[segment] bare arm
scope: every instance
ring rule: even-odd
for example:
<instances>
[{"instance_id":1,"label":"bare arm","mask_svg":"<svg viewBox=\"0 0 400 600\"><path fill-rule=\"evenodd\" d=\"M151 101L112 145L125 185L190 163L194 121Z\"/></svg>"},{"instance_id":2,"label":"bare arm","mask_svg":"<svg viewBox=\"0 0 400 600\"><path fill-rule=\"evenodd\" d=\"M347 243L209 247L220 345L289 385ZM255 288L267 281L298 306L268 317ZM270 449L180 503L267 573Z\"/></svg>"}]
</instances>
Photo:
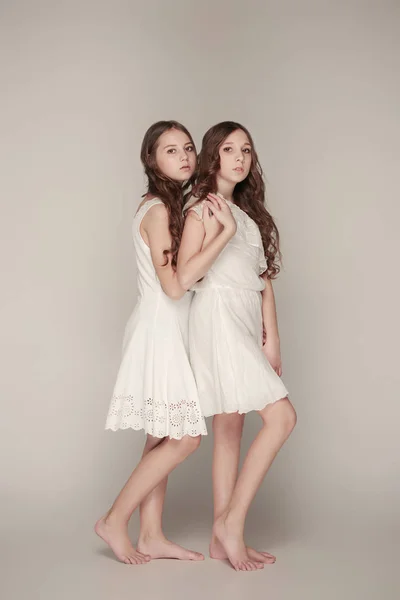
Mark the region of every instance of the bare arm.
<instances>
[{"instance_id":1,"label":"bare arm","mask_svg":"<svg viewBox=\"0 0 400 600\"><path fill-rule=\"evenodd\" d=\"M166 257L162 252L171 247L171 236L169 230L169 219L166 207L162 204L157 204L148 210L142 222L142 226L147 238L153 264L163 290L166 295L173 299L179 299L185 294L186 290L182 288L179 282L176 271L172 268L170 258L166 265Z\"/></svg>"},{"instance_id":2,"label":"bare arm","mask_svg":"<svg viewBox=\"0 0 400 600\"><path fill-rule=\"evenodd\" d=\"M265 288L262 292L262 311L264 327L265 329L267 338L277 341L279 341L279 336L277 318L275 298L271 280L268 278L267 274L263 274L262 277L265 282Z\"/></svg>"},{"instance_id":3,"label":"bare arm","mask_svg":"<svg viewBox=\"0 0 400 600\"><path fill-rule=\"evenodd\" d=\"M280 350L280 342L274 293L271 281L266 273L261 276L265 282L265 288L262 292L262 310L263 324L266 335L266 340L263 349L270 363L279 376L282 374L282 370Z\"/></svg>"},{"instance_id":4,"label":"bare arm","mask_svg":"<svg viewBox=\"0 0 400 600\"><path fill-rule=\"evenodd\" d=\"M177 273L179 281L183 288L187 290L204 276L218 257L236 231L236 224L229 208L225 202L225 205L230 214L226 219L226 209L217 209L214 204L206 201L204 206L203 214L206 219L206 211L209 209L216 212L224 210L225 214L221 217L225 222L222 226L220 233L205 243L205 229L204 222L190 209L185 224L178 257ZM221 218L220 212L218 215Z\"/></svg>"}]
</instances>

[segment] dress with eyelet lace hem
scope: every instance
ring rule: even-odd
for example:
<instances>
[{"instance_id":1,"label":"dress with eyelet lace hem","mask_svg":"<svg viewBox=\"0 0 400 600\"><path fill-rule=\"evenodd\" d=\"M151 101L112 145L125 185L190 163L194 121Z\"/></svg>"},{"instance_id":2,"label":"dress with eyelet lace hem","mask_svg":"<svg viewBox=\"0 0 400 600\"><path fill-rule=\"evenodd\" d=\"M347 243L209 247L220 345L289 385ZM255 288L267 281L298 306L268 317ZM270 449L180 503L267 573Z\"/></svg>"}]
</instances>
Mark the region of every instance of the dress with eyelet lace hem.
<instances>
[{"instance_id":1,"label":"dress with eyelet lace hem","mask_svg":"<svg viewBox=\"0 0 400 600\"><path fill-rule=\"evenodd\" d=\"M149 248L144 241L140 233L140 224L147 211L157 204L163 204L160 199L154 198L144 203L135 215L133 223L133 239L136 255L139 298L126 327L123 345L123 354L106 422L106 429L141 429L152 436L160 438L167 437L179 439L186 435L195 436L207 434L205 422L201 412L195 379L188 358L188 322L192 293L188 292L179 300L172 300L163 291L153 265Z\"/></svg>"},{"instance_id":2,"label":"dress with eyelet lace hem","mask_svg":"<svg viewBox=\"0 0 400 600\"><path fill-rule=\"evenodd\" d=\"M191 306L189 322L189 344L191 365L196 379L202 412L205 417L223 413L244 413L261 410L267 405L288 396L287 389L268 361L262 349L262 291L266 286L261 276L267 268L261 235L257 224L233 202L227 201L237 224L237 231L225 247L202 280L192 286L195 293ZM192 210L202 219L203 203L197 203L193 198L185 205L185 210Z\"/></svg>"}]
</instances>

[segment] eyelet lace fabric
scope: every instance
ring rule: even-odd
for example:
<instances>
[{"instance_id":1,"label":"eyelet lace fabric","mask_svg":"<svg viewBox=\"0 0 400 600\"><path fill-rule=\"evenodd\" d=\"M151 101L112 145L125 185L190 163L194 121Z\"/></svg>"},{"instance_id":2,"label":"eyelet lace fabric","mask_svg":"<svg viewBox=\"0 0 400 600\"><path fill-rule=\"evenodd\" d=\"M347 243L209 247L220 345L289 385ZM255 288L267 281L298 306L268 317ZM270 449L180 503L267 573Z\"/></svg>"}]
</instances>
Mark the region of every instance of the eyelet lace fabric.
<instances>
[{"instance_id":1,"label":"eyelet lace fabric","mask_svg":"<svg viewBox=\"0 0 400 600\"><path fill-rule=\"evenodd\" d=\"M202 416L197 402L184 400L168 403L148 398L143 402L138 402L131 395L127 396L114 396L111 403L106 429L130 429L138 430L143 429L147 433L155 437L165 437L168 430L168 436L174 439L180 439L185 435L198 436L201 432Z\"/></svg>"}]
</instances>

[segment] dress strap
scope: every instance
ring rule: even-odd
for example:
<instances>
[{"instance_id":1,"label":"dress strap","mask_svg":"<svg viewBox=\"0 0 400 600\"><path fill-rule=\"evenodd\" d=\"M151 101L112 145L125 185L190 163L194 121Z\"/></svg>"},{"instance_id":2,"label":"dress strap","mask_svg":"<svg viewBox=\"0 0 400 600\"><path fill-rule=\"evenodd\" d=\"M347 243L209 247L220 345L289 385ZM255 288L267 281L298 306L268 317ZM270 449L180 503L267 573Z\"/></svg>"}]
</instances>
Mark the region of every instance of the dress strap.
<instances>
[{"instance_id":1,"label":"dress strap","mask_svg":"<svg viewBox=\"0 0 400 600\"><path fill-rule=\"evenodd\" d=\"M137 223L139 225L150 208L158 204L164 204L162 200L159 198L153 198L144 202L140 208L137 211L134 217L134 219Z\"/></svg>"},{"instance_id":2,"label":"dress strap","mask_svg":"<svg viewBox=\"0 0 400 600\"><path fill-rule=\"evenodd\" d=\"M195 205L196 199L191 199L186 204L183 210L187 215L187 212L192 211L198 216L201 221L203 221L203 217L202 217L204 201L196 204Z\"/></svg>"}]
</instances>

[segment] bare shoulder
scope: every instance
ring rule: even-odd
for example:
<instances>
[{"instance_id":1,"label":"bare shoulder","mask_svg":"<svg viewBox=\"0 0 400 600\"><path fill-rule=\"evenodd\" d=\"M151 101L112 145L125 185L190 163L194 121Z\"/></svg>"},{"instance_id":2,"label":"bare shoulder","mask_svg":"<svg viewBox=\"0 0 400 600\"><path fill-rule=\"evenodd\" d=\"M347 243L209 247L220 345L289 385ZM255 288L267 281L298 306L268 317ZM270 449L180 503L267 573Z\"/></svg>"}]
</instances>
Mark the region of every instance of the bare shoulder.
<instances>
[{"instance_id":1,"label":"bare shoulder","mask_svg":"<svg viewBox=\"0 0 400 600\"><path fill-rule=\"evenodd\" d=\"M149 208L143 218L141 225L144 231L150 232L150 230L164 228L168 231L169 223L169 218L168 211L165 205L160 201L159 203L155 204Z\"/></svg>"},{"instance_id":2,"label":"bare shoulder","mask_svg":"<svg viewBox=\"0 0 400 600\"><path fill-rule=\"evenodd\" d=\"M151 219L159 220L163 220L167 219L168 221L168 212L167 208L164 203L161 200L160 202L151 206L147 212L147 216Z\"/></svg>"},{"instance_id":3,"label":"bare shoulder","mask_svg":"<svg viewBox=\"0 0 400 600\"><path fill-rule=\"evenodd\" d=\"M158 196L151 194L146 194L148 195L144 196L142 200L139 204L136 211L136 214L149 202L152 200L159 200L161 203L162 201Z\"/></svg>"},{"instance_id":4,"label":"bare shoulder","mask_svg":"<svg viewBox=\"0 0 400 600\"><path fill-rule=\"evenodd\" d=\"M190 218L197 221L203 221L202 215L203 213L204 200L200 200L193 197L186 205L184 210L185 210L187 218Z\"/></svg>"}]
</instances>

